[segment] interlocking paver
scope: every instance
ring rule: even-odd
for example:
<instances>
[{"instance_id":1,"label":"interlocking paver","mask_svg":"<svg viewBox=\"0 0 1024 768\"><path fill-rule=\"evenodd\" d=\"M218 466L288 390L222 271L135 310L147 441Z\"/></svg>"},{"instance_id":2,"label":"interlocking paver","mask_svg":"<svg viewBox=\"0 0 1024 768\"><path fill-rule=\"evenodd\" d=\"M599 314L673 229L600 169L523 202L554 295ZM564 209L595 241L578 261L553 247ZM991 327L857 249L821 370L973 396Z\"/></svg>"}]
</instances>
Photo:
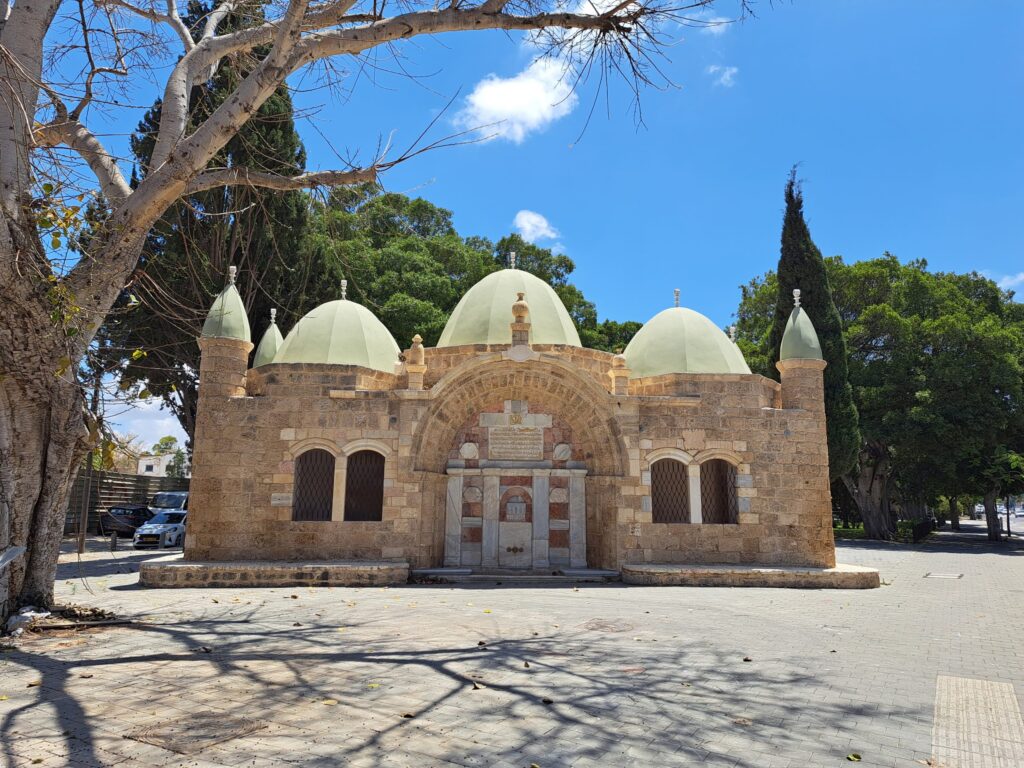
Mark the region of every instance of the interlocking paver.
<instances>
[{"instance_id":1,"label":"interlocking paver","mask_svg":"<svg viewBox=\"0 0 1024 768\"><path fill-rule=\"evenodd\" d=\"M388 589L144 590L135 586L139 554L96 552L63 558L58 588L61 600L105 607L141 623L131 627L25 639L0 661L0 760L4 765L141 766L362 766L453 767L717 766L800 768L847 765L846 754L858 752L865 766L914 766L931 758L937 676L1012 684L1018 697L1024 688L1024 547L952 541L947 536L915 549L876 543L840 546L840 560L879 568L887 586L871 591L650 588L598 585L525 587L415 586ZM122 738L128 730L196 715L248 717L267 723L267 729L185 756ZM963 579L925 579L928 571L964 573Z\"/></svg>"}]
</instances>

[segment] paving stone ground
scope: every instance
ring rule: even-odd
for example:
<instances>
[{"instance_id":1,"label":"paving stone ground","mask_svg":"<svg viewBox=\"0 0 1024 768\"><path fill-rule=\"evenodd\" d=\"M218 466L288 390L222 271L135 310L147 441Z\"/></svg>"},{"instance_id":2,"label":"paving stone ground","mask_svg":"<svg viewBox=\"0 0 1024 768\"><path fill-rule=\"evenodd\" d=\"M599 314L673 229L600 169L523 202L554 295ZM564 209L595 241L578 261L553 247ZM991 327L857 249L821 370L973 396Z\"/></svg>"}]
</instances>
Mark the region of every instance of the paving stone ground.
<instances>
[{"instance_id":1,"label":"paving stone ground","mask_svg":"<svg viewBox=\"0 0 1024 768\"><path fill-rule=\"evenodd\" d=\"M0 763L9 766L252 766L486 766L490 767L727 766L789 768L851 765L846 756L856 752L865 766L939 765L1017 768L1012 716L987 717L985 698L956 691L999 690L1003 708L1024 693L1024 545L983 543L967 523L965 536L942 535L926 545L846 544L839 547L839 561L879 568L885 585L876 591L830 591L582 585L533 586L429 585L388 588L142 590L137 587L137 562L153 554L105 553L97 540L83 557L63 555L57 584L60 600L111 609L139 623L129 627L31 637L0 656ZM261 729L186 755L123 737L144 728L179 726L182 736L229 724L234 717L255 720ZM940 677L997 684L944 683L936 729L936 691ZM927 574L963 574L962 578L925 578Z\"/></svg>"}]
</instances>

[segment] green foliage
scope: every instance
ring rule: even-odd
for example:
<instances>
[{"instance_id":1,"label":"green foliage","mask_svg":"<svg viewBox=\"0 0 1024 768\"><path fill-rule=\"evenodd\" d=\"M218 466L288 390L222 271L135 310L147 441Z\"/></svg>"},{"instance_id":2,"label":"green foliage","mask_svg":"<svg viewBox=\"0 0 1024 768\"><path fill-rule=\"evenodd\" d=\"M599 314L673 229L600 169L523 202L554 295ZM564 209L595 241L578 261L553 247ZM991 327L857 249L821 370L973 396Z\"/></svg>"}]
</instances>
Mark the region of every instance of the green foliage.
<instances>
[{"instance_id":1,"label":"green foliage","mask_svg":"<svg viewBox=\"0 0 1024 768\"><path fill-rule=\"evenodd\" d=\"M166 469L166 476L176 478L184 478L189 475L190 467L187 455L184 450L179 448L175 450L172 458L168 463Z\"/></svg>"},{"instance_id":2,"label":"green foliage","mask_svg":"<svg viewBox=\"0 0 1024 768\"><path fill-rule=\"evenodd\" d=\"M155 455L164 455L173 453L178 450L177 438L173 436L164 436L157 441L152 447L150 452Z\"/></svg>"},{"instance_id":3,"label":"green foliage","mask_svg":"<svg viewBox=\"0 0 1024 768\"><path fill-rule=\"evenodd\" d=\"M781 253L777 271L777 298L773 320L767 339L767 353L768 373L778 379L775 369L784 330L794 305L793 290L799 288L801 292L801 304L815 327L827 365L824 374L824 386L830 477L834 480L846 474L855 466L860 445L858 417L847 372L847 352L840 315L834 302L824 261L812 239L803 214L803 198L794 167L785 189L786 206L781 239Z\"/></svg>"},{"instance_id":4,"label":"green foliage","mask_svg":"<svg viewBox=\"0 0 1024 768\"><path fill-rule=\"evenodd\" d=\"M938 502L940 497L983 494L997 486L1003 494L1024 491L1024 318L1011 293L1002 291L990 280L977 274L930 273L922 260L903 264L888 252L880 258L848 265L839 256L824 260L834 301L842 321L849 355L849 375L864 441L888 459L896 494L907 508ZM741 343L749 346L748 361L767 355L768 302L779 294L774 274L769 273L745 285L739 315Z\"/></svg>"}]
</instances>

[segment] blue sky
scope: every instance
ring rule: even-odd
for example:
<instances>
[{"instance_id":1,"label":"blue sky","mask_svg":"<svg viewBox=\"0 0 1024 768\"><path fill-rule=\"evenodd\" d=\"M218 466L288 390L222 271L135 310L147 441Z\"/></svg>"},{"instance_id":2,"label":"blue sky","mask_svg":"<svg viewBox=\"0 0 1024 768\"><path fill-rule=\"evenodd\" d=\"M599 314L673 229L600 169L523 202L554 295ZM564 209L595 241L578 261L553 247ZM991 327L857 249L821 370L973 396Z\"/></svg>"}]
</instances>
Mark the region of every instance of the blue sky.
<instances>
[{"instance_id":1,"label":"blue sky","mask_svg":"<svg viewBox=\"0 0 1024 768\"><path fill-rule=\"evenodd\" d=\"M796 0L757 4L757 18L709 30L681 29L662 66L677 87L642 93L643 125L637 126L629 90L614 82L605 98L594 80L570 94L559 81L557 66L531 64L536 52L517 35L475 33L409 41L397 48L401 63L386 55L344 82L352 92L342 100L317 87L312 77L294 79L296 104L308 115L299 121L312 169L332 168L354 151L366 162L381 139L402 150L457 95L430 137L506 117L493 141L427 153L385 174L387 189L427 198L453 211L459 232L498 238L521 226L541 245L559 247L577 262L574 279L604 318L645 320L670 303L674 286L682 289L682 301L725 327L736 310L740 284L776 265L784 184L790 165L799 162L812 234L823 252L856 261L891 251L904 260L925 257L934 270L981 271L1024 294L1024 154L1020 139L1024 114L1024 4L1017 2ZM170 414L149 408L122 416L123 428L152 440L176 431ZM721 2L712 15L729 16L736 5ZM399 64L416 79L393 74Z\"/></svg>"},{"instance_id":2,"label":"blue sky","mask_svg":"<svg viewBox=\"0 0 1024 768\"><path fill-rule=\"evenodd\" d=\"M626 88L612 86L607 104L594 81L579 87L574 110L556 87L542 105L558 115L540 130L526 130L511 117L511 138L429 153L389 172L383 180L390 190L421 195L453 211L459 232L498 237L510 231L521 209L541 214L558 235L537 239L541 245L559 244L577 263L576 281L605 318L645 320L671 301L671 287L681 287L683 302L726 326L738 303L738 284L776 265L784 183L789 167L799 161L811 231L823 252L861 261L889 250L902 259L926 258L934 270L982 270L998 280L1014 276L1024 291L1024 152L1021 148L1024 82L1024 4L1012 2L798 0L757 4L757 18L705 31L683 28L663 67L679 88L642 94L644 125L637 127ZM452 35L403 45L404 67L421 77L416 83L384 72L395 64L385 58L373 78L364 75L346 104L331 103L322 91L298 94L300 107L317 108L312 127L300 124L313 168L330 167L338 151L369 150L393 131L393 145L404 148L457 91L461 94L432 135L439 136L473 120L457 120L482 80L498 77L530 86L529 66L534 53L518 36L491 33ZM492 89L497 98L522 92L514 88ZM714 14L728 16L736 6L720 3ZM596 93L600 101L588 126L586 122ZM495 113L481 108L469 118Z\"/></svg>"}]
</instances>

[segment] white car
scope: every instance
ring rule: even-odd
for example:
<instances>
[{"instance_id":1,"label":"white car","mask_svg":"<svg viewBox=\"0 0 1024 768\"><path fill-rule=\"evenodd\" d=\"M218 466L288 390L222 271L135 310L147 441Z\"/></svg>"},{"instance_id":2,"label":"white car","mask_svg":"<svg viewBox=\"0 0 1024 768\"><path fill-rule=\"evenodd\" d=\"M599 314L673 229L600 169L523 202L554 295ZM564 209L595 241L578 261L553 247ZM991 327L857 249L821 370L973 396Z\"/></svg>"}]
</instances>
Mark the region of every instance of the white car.
<instances>
[{"instance_id":1,"label":"white car","mask_svg":"<svg viewBox=\"0 0 1024 768\"><path fill-rule=\"evenodd\" d=\"M182 545L184 538L187 513L168 511L156 514L148 522L136 529L133 540L134 549L174 547Z\"/></svg>"}]
</instances>

